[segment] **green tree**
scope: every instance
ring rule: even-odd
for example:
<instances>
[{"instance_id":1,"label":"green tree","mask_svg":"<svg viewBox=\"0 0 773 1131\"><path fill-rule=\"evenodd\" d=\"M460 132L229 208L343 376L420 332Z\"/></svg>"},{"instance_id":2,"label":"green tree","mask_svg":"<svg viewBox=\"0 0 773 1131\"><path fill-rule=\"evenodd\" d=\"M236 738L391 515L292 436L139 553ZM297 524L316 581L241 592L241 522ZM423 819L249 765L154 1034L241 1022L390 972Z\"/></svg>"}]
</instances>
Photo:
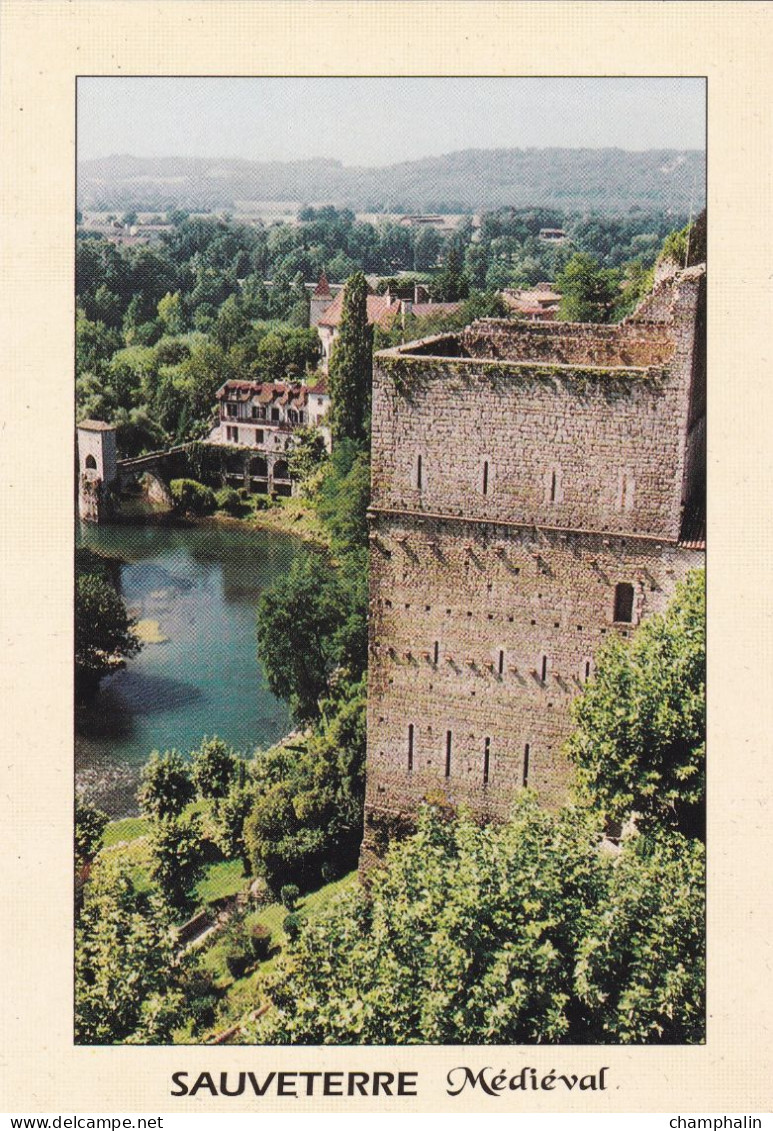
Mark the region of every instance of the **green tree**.
<instances>
[{"instance_id":1,"label":"green tree","mask_svg":"<svg viewBox=\"0 0 773 1131\"><path fill-rule=\"evenodd\" d=\"M294 561L287 576L280 579L260 595L257 614L259 656L269 687L274 694L288 701L293 717L300 722L319 717L319 698L328 690L330 677L336 663L334 635L340 623L340 590L333 572L317 554L305 554Z\"/></svg>"},{"instance_id":2,"label":"green tree","mask_svg":"<svg viewBox=\"0 0 773 1131\"><path fill-rule=\"evenodd\" d=\"M634 814L641 829L671 826L691 835L702 835L703 821L705 742L705 595L703 571L696 571L679 587L665 614L649 618L628 641L613 641L599 657L595 674L573 707L575 729L567 748L575 764L578 795L611 822L623 822Z\"/></svg>"},{"instance_id":3,"label":"green tree","mask_svg":"<svg viewBox=\"0 0 773 1131\"><path fill-rule=\"evenodd\" d=\"M424 807L416 834L392 846L383 867L371 873L369 889L352 892L326 919L308 925L286 950L264 988L274 1006L256 1026L255 1039L269 1043L393 1044L651 1043L703 1039L703 846L670 832L652 840L634 832L616 858L601 846L597 821L587 812L568 809L551 815L527 795L521 798L507 826L482 826L466 816L454 817L446 807Z\"/></svg>"},{"instance_id":4,"label":"green tree","mask_svg":"<svg viewBox=\"0 0 773 1131\"><path fill-rule=\"evenodd\" d=\"M78 1044L107 1044L131 1041L165 1044L185 1014L184 997L178 988L183 966L178 954L168 910L156 892L137 892L128 866L109 860L99 859L93 868L84 895L84 903L76 931L75 962L75 1039Z\"/></svg>"},{"instance_id":5,"label":"green tree","mask_svg":"<svg viewBox=\"0 0 773 1131\"><path fill-rule=\"evenodd\" d=\"M579 322L608 322L617 294L618 277L616 273L601 268L591 256L584 253L577 253L567 262L565 269L556 276L556 285L562 296L559 308L559 317L564 320Z\"/></svg>"},{"instance_id":6,"label":"green tree","mask_svg":"<svg viewBox=\"0 0 773 1131\"><path fill-rule=\"evenodd\" d=\"M217 500L212 489L191 479L172 479L169 484L175 510L180 514L194 516L200 516L213 513L217 506Z\"/></svg>"},{"instance_id":7,"label":"green tree","mask_svg":"<svg viewBox=\"0 0 773 1131\"><path fill-rule=\"evenodd\" d=\"M197 814L186 817L169 817L154 822L151 833L151 849L152 853L151 876L158 884L170 906L180 913L188 908L194 886L203 873L205 858L200 821Z\"/></svg>"},{"instance_id":8,"label":"green tree","mask_svg":"<svg viewBox=\"0 0 773 1131\"><path fill-rule=\"evenodd\" d=\"M650 837L628 837L612 872L608 895L596 908L579 949L576 971L577 993L588 1010L595 1040L622 1043L697 1043L703 1039L705 1020L705 855L703 843L659 830Z\"/></svg>"},{"instance_id":9,"label":"green tree","mask_svg":"<svg viewBox=\"0 0 773 1131\"><path fill-rule=\"evenodd\" d=\"M245 871L249 873L251 867L249 853L245 843L244 834L245 822L255 802L255 791L251 780L240 780L245 771L245 763L239 761L240 778L232 783L227 794L218 800L213 810L214 826L213 840L227 859L238 857L244 862Z\"/></svg>"},{"instance_id":10,"label":"green tree","mask_svg":"<svg viewBox=\"0 0 773 1131\"><path fill-rule=\"evenodd\" d=\"M606 870L599 857L595 827L570 812L557 819L524 800L510 825L481 827L469 818L448 819L428 808L420 815L418 833L393 847L384 868L373 872L368 894L358 892L324 922L309 925L283 962L270 991L274 1006L260 1030L260 1039L281 1043L506 1043L558 1042L570 1040L576 1031L573 967L588 915L604 887Z\"/></svg>"},{"instance_id":11,"label":"green tree","mask_svg":"<svg viewBox=\"0 0 773 1131\"><path fill-rule=\"evenodd\" d=\"M442 245L442 240L437 230L431 226L425 226L418 232L414 243L414 253L413 266L416 271L423 271L434 268L437 264Z\"/></svg>"},{"instance_id":12,"label":"green tree","mask_svg":"<svg viewBox=\"0 0 773 1131\"><path fill-rule=\"evenodd\" d=\"M369 453L365 445L345 439L334 447L315 496L314 505L320 519L329 530L334 551L339 555L355 547L366 547L368 543L367 510L370 498L370 470Z\"/></svg>"},{"instance_id":13,"label":"green tree","mask_svg":"<svg viewBox=\"0 0 773 1131\"><path fill-rule=\"evenodd\" d=\"M113 353L121 344L120 334L114 329L109 329L103 322L90 320L80 306L76 313L75 339L76 345L76 372L79 376L88 373L103 373L106 366Z\"/></svg>"},{"instance_id":14,"label":"green tree","mask_svg":"<svg viewBox=\"0 0 773 1131\"><path fill-rule=\"evenodd\" d=\"M250 324L236 295L231 294L220 307L214 329L214 335L218 345L226 352L234 345L248 332Z\"/></svg>"},{"instance_id":15,"label":"green tree","mask_svg":"<svg viewBox=\"0 0 773 1131\"><path fill-rule=\"evenodd\" d=\"M182 756L175 750L166 751L162 754L155 749L141 771L140 778L141 783L137 796L138 802L143 813L157 820L162 820L179 816L194 797L195 793L188 765Z\"/></svg>"},{"instance_id":16,"label":"green tree","mask_svg":"<svg viewBox=\"0 0 773 1131\"><path fill-rule=\"evenodd\" d=\"M184 315L180 291L168 292L160 299L157 308L157 313L166 333L172 335L182 333L184 326Z\"/></svg>"},{"instance_id":17,"label":"green tree","mask_svg":"<svg viewBox=\"0 0 773 1131\"><path fill-rule=\"evenodd\" d=\"M330 418L332 435L335 442L344 439L361 440L367 435L371 393L373 334L367 318L367 284L363 274L359 271L349 279L345 287L339 334L334 343L329 369L329 388L331 400Z\"/></svg>"},{"instance_id":18,"label":"green tree","mask_svg":"<svg viewBox=\"0 0 773 1131\"><path fill-rule=\"evenodd\" d=\"M339 679L333 694L321 704L322 714L302 748L294 744L292 751L281 745L255 757L252 805L244 823L243 838L252 871L263 876L276 891L289 882L307 889L333 874L342 874L356 865L363 828L365 738L365 684Z\"/></svg>"},{"instance_id":19,"label":"green tree","mask_svg":"<svg viewBox=\"0 0 773 1131\"><path fill-rule=\"evenodd\" d=\"M237 758L233 750L217 737L205 739L197 750L192 753L192 780L199 796L209 799L219 799L225 797L238 773Z\"/></svg>"},{"instance_id":20,"label":"green tree","mask_svg":"<svg viewBox=\"0 0 773 1131\"><path fill-rule=\"evenodd\" d=\"M92 860L100 848L104 832L109 819L106 814L94 806L84 798L77 796L75 807L75 854L77 864L82 865Z\"/></svg>"},{"instance_id":21,"label":"green tree","mask_svg":"<svg viewBox=\"0 0 773 1131\"><path fill-rule=\"evenodd\" d=\"M113 422L116 426L116 442L118 450L123 456L130 457L161 449L168 443L168 436L159 424L144 407L134 408L129 411L121 407L116 410L113 416Z\"/></svg>"},{"instance_id":22,"label":"green tree","mask_svg":"<svg viewBox=\"0 0 773 1131\"><path fill-rule=\"evenodd\" d=\"M288 464L291 477L297 484L302 485L322 466L326 455L323 437L315 428L300 428L295 430L294 435L295 442L288 456Z\"/></svg>"},{"instance_id":23,"label":"green tree","mask_svg":"<svg viewBox=\"0 0 773 1131\"><path fill-rule=\"evenodd\" d=\"M122 598L108 581L90 574L77 576L75 600L75 670L76 690L81 697L95 692L102 677L122 666L126 659L136 654L142 646L133 631L135 622L128 614Z\"/></svg>"},{"instance_id":24,"label":"green tree","mask_svg":"<svg viewBox=\"0 0 773 1131\"><path fill-rule=\"evenodd\" d=\"M432 288L433 297L436 301L449 302L455 302L466 298L469 293L469 282L463 270L463 259L461 251L456 240L452 240L448 248L443 269L434 282Z\"/></svg>"}]
</instances>

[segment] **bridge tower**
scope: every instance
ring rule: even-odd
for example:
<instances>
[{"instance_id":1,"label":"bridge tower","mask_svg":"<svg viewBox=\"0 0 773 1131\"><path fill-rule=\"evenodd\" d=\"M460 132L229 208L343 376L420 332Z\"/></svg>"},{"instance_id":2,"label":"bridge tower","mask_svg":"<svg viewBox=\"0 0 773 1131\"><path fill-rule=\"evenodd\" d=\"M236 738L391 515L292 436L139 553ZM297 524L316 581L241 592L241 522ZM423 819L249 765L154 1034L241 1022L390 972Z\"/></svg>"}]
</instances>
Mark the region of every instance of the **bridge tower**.
<instances>
[{"instance_id":1,"label":"bridge tower","mask_svg":"<svg viewBox=\"0 0 773 1131\"><path fill-rule=\"evenodd\" d=\"M116 485L118 477L116 437L116 426L97 420L84 420L77 427L78 483L78 504L81 521L99 522L108 517L110 510L110 489Z\"/></svg>"}]
</instances>

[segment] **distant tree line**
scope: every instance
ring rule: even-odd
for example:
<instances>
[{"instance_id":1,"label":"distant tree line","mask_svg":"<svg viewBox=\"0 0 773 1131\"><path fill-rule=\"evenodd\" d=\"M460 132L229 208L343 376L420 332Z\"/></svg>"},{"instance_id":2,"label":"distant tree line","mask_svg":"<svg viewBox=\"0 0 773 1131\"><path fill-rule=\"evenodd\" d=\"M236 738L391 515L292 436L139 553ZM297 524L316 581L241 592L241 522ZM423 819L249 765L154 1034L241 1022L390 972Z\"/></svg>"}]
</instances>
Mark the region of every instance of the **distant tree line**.
<instances>
[{"instance_id":1,"label":"distant tree line","mask_svg":"<svg viewBox=\"0 0 773 1131\"><path fill-rule=\"evenodd\" d=\"M227 378L280 380L299 376L317 365L321 350L316 332L308 328L309 290L323 268L331 281L343 282L359 272L390 276L412 271L437 302L470 302L462 317L504 313L494 293L505 287L527 287L547 278L592 294L589 302L566 298L564 316L606 321L625 314L645 288L654 258L675 220L664 213L633 211L624 217L570 216L552 209L506 209L483 215L477 234L469 216L449 235L427 225L415 229L389 220L375 224L357 220L351 210L304 207L296 224L246 225L227 218L195 217L177 211L170 229L153 245L119 247L100 236L81 232L76 244L76 392L78 416L107 419L117 425L119 452L130 457L163 444L202 437L210 423L215 391ZM386 330L379 345L417 329L410 313L404 323ZM567 239L556 244L538 239L541 228L563 226ZM457 325L460 318L446 315L421 330Z\"/></svg>"}]
</instances>

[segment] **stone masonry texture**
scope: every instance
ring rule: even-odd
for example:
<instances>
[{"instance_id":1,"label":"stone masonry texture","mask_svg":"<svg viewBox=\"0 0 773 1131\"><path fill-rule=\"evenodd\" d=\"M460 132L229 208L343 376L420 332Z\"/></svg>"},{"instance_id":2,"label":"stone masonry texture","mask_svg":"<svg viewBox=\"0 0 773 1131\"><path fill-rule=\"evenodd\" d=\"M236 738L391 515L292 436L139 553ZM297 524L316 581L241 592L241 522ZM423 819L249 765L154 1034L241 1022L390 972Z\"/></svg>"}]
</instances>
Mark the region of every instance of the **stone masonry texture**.
<instances>
[{"instance_id":1,"label":"stone masonry texture","mask_svg":"<svg viewBox=\"0 0 773 1131\"><path fill-rule=\"evenodd\" d=\"M620 325L540 324L485 320L456 333L376 354L373 378L370 631L364 867L382 853L390 837L404 833L425 797L467 807L482 819L506 819L515 794L528 785L550 807L565 798L570 771L562 748L571 730L570 703L592 674L597 651L612 635L630 636L643 619L666 608L678 581L704 561L701 548L682 539L687 516L704 513L705 425L704 270L694 267L663 281L634 315Z\"/></svg>"}]
</instances>

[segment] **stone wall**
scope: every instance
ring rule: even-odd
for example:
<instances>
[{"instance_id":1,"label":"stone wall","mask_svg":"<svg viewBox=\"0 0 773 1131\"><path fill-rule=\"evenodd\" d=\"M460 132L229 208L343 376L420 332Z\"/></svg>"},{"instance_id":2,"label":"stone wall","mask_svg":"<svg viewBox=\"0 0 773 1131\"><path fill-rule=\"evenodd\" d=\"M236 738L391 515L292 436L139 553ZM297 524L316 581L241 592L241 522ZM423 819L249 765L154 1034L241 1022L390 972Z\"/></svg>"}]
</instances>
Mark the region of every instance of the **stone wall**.
<instances>
[{"instance_id":1,"label":"stone wall","mask_svg":"<svg viewBox=\"0 0 773 1131\"><path fill-rule=\"evenodd\" d=\"M598 650L610 637L630 635L643 618L664 610L680 578L703 561L701 552L679 546L684 511L703 493L703 355L696 337L701 328L702 274L693 270L671 280L662 321L632 319L618 327L479 323L458 334L382 352L375 359L373 385L370 633L366 823L362 862L383 851L387 838L405 831L423 796L467 804L483 819L506 817L515 793L528 784L550 806L564 797L569 773L562 749L571 725L569 705L593 669Z\"/></svg>"},{"instance_id":2,"label":"stone wall","mask_svg":"<svg viewBox=\"0 0 773 1131\"><path fill-rule=\"evenodd\" d=\"M679 580L702 562L702 554L648 539L531 530L508 525L376 513L372 515L366 850L397 815L414 812L423 797L443 794L452 805L467 804L484 818L506 818L515 793L528 784L551 806L563 798L569 770L561 749L570 731L569 705L592 672L598 649L615 636L628 637L644 617L663 611ZM616 589L621 583L633 586L632 621L614 622ZM449 731L451 735L450 766L447 762ZM411 753L408 728L413 727Z\"/></svg>"},{"instance_id":3,"label":"stone wall","mask_svg":"<svg viewBox=\"0 0 773 1131\"><path fill-rule=\"evenodd\" d=\"M110 491L118 480L116 437L115 428L100 421L84 421L77 430L78 490L78 505L79 517L84 521L97 523L106 519L111 512Z\"/></svg>"}]
</instances>

